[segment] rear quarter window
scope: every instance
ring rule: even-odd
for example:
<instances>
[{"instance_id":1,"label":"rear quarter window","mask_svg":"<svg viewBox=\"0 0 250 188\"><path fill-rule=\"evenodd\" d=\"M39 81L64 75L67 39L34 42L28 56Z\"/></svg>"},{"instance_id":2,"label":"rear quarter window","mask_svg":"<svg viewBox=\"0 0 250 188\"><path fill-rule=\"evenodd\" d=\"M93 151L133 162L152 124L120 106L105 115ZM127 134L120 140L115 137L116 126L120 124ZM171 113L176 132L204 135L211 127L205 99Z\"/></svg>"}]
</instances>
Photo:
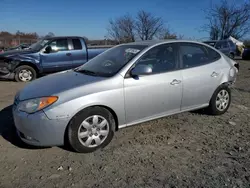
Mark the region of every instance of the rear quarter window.
<instances>
[{"instance_id":1,"label":"rear quarter window","mask_svg":"<svg viewBox=\"0 0 250 188\"><path fill-rule=\"evenodd\" d=\"M219 60L221 57L221 55L213 49L208 47L203 47L207 50L208 56L208 60L211 62Z\"/></svg>"},{"instance_id":2,"label":"rear quarter window","mask_svg":"<svg viewBox=\"0 0 250 188\"><path fill-rule=\"evenodd\" d=\"M72 39L73 46L74 50L81 50L82 49L82 45L80 40L78 39Z\"/></svg>"}]
</instances>

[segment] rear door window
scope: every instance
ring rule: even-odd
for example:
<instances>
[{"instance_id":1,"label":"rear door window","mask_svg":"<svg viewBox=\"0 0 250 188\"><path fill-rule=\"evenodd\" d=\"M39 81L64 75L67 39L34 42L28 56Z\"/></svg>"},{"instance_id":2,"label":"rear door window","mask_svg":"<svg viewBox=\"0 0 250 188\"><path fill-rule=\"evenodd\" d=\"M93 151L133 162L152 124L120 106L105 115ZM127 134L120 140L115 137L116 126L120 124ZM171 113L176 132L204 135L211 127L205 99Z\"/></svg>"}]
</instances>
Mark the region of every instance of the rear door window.
<instances>
[{"instance_id":1,"label":"rear door window","mask_svg":"<svg viewBox=\"0 0 250 188\"><path fill-rule=\"evenodd\" d=\"M199 44L189 43L180 43L180 47L179 52L180 50L180 56L182 63L182 68L190 68L207 64L215 61L219 59L221 55L212 49L205 46Z\"/></svg>"},{"instance_id":2,"label":"rear door window","mask_svg":"<svg viewBox=\"0 0 250 188\"><path fill-rule=\"evenodd\" d=\"M72 39L73 46L74 50L81 50L82 49L82 45L80 40L78 39Z\"/></svg>"}]
</instances>

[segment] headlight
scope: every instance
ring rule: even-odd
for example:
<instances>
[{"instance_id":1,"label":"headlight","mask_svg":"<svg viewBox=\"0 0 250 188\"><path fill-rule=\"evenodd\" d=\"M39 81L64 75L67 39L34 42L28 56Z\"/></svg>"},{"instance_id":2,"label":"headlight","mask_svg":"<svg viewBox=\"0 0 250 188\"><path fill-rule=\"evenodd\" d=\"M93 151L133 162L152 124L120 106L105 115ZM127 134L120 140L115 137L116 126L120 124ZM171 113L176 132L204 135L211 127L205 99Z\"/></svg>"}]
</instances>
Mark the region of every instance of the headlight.
<instances>
[{"instance_id":1,"label":"headlight","mask_svg":"<svg viewBox=\"0 0 250 188\"><path fill-rule=\"evenodd\" d=\"M21 111L28 113L33 113L43 109L54 103L58 100L58 97L54 96L49 96L51 97L45 97L32 99L20 102L18 106L18 110Z\"/></svg>"}]
</instances>

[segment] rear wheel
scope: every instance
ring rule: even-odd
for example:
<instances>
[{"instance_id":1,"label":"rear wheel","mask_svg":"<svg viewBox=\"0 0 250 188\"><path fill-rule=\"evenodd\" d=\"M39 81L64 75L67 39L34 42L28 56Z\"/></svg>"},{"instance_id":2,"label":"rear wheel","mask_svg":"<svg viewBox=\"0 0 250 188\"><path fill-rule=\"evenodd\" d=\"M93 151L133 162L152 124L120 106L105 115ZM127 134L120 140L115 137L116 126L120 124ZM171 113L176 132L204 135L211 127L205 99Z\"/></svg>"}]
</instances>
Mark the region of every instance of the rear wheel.
<instances>
[{"instance_id":1,"label":"rear wheel","mask_svg":"<svg viewBox=\"0 0 250 188\"><path fill-rule=\"evenodd\" d=\"M30 66L26 65L22 65L22 66L17 67L15 71L15 80L18 82L28 82L33 80L36 79L37 75L36 71Z\"/></svg>"},{"instance_id":2,"label":"rear wheel","mask_svg":"<svg viewBox=\"0 0 250 188\"><path fill-rule=\"evenodd\" d=\"M71 121L68 128L68 140L71 147L76 151L82 153L88 153L104 147L110 143L113 137L115 128L115 123L114 119L112 115L109 111L104 108L98 107L91 107L84 110L75 116Z\"/></svg>"},{"instance_id":3,"label":"rear wheel","mask_svg":"<svg viewBox=\"0 0 250 188\"><path fill-rule=\"evenodd\" d=\"M221 85L214 93L210 101L210 104L208 108L208 112L213 115L220 115L225 113L228 109L231 103L231 90L225 85Z\"/></svg>"}]
</instances>

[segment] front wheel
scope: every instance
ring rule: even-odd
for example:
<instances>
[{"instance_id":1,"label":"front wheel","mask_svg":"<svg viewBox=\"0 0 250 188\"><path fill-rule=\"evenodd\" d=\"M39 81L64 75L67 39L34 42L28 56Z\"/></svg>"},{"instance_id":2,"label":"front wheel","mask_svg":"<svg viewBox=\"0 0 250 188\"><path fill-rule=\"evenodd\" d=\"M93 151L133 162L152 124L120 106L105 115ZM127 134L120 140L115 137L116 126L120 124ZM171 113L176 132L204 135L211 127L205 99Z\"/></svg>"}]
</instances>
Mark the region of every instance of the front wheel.
<instances>
[{"instance_id":1,"label":"front wheel","mask_svg":"<svg viewBox=\"0 0 250 188\"><path fill-rule=\"evenodd\" d=\"M98 107L91 107L82 111L73 118L70 123L68 129L68 140L71 147L76 151L80 153L88 153L104 147L110 143L113 137L115 128L115 123L114 119L112 115L109 111L104 108Z\"/></svg>"},{"instance_id":2,"label":"front wheel","mask_svg":"<svg viewBox=\"0 0 250 188\"><path fill-rule=\"evenodd\" d=\"M15 80L18 82L28 82L33 80L36 79L37 75L36 71L34 70L35 69L27 65L23 65L18 67L17 67L15 71Z\"/></svg>"},{"instance_id":3,"label":"front wheel","mask_svg":"<svg viewBox=\"0 0 250 188\"><path fill-rule=\"evenodd\" d=\"M221 85L214 93L210 101L210 104L208 108L208 112L213 115L220 115L225 113L228 109L231 103L231 91L229 87L225 85Z\"/></svg>"}]
</instances>

